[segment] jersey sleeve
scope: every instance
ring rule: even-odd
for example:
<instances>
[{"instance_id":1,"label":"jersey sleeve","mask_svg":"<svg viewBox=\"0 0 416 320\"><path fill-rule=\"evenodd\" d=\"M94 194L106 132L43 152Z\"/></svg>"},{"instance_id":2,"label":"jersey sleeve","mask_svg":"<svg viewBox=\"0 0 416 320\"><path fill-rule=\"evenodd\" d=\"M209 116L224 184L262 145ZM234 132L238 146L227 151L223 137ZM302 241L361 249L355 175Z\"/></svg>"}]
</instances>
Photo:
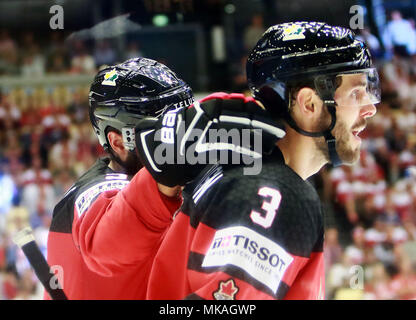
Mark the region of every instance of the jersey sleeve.
<instances>
[{"instance_id":1,"label":"jersey sleeve","mask_svg":"<svg viewBox=\"0 0 416 320\"><path fill-rule=\"evenodd\" d=\"M186 299L232 299L255 300L259 299L316 298L317 294L302 286L318 287L317 282L322 281L322 238L323 223L320 217L320 205L319 198L305 196L300 199L299 195L284 186L247 179L245 184L223 183L204 201L193 209L201 217L196 229L188 260L188 277L192 292ZM296 287L297 294L287 295L292 286ZM296 283L302 277L302 282Z\"/></svg>"},{"instance_id":2,"label":"jersey sleeve","mask_svg":"<svg viewBox=\"0 0 416 320\"><path fill-rule=\"evenodd\" d=\"M88 267L92 270L104 276L110 276L124 271L130 268L136 268L149 259L158 246L163 235L171 223L173 213L181 206L181 198L168 198L160 193L156 183L146 169L141 169L125 187L101 192L85 209L82 205L85 201L81 194L75 203L73 230L74 241Z\"/></svg>"}]
</instances>

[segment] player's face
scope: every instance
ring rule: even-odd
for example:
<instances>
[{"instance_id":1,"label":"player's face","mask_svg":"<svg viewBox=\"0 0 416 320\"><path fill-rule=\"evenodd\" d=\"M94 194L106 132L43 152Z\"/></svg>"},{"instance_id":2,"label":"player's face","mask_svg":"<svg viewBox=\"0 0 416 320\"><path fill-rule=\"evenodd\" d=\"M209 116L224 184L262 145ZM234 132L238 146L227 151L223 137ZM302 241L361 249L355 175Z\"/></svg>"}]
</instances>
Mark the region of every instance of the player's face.
<instances>
[{"instance_id":1,"label":"player's face","mask_svg":"<svg viewBox=\"0 0 416 320\"><path fill-rule=\"evenodd\" d=\"M334 98L337 103L336 112L336 124L332 132L337 142L336 146L340 159L346 164L351 164L358 161L360 153L361 139L359 135L365 128L367 123L366 118L372 117L376 113L376 109L367 92L367 77L363 74L350 74L348 75L343 75L341 85L336 90Z\"/></svg>"}]
</instances>

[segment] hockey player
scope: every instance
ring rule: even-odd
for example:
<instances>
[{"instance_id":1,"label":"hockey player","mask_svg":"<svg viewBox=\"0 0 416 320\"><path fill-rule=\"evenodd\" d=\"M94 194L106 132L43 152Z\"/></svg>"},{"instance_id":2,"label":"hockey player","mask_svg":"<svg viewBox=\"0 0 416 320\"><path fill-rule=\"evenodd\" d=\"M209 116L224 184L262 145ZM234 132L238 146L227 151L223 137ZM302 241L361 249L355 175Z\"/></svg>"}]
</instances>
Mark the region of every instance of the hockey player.
<instances>
[{"instance_id":1,"label":"hockey player","mask_svg":"<svg viewBox=\"0 0 416 320\"><path fill-rule=\"evenodd\" d=\"M157 117L169 108L174 108L179 105L190 105L193 101L192 89L165 65L149 59L136 58L98 72L92 84L89 97L90 105L90 119L100 143L108 153L110 157L99 159L72 187L55 207L48 240L47 260L56 272L56 276L69 299L143 299L145 295L146 280L156 248L162 235L170 224L172 215L179 207L182 201L177 187L169 188L158 185L145 169L140 170L141 164L135 151L134 126L145 117Z\"/></svg>"},{"instance_id":2,"label":"hockey player","mask_svg":"<svg viewBox=\"0 0 416 320\"><path fill-rule=\"evenodd\" d=\"M336 165L353 163L359 159L361 140L358 134L365 128L367 119L376 113L375 105L380 97L377 72L371 65L371 58L367 47L348 29L317 22L295 22L273 26L265 32L249 56L247 64L247 76L254 98L266 108L275 120L285 120L286 135L279 140L271 153L263 155L262 171L260 175L245 176L241 167L212 166L183 189L184 203L167 233L155 258L149 281L147 299L323 299L325 294L323 251L324 226L320 200L314 188L307 180L327 163ZM220 95L215 99L204 103L230 103L230 96ZM156 173L146 164L156 181L161 173ZM170 175L166 173L164 184ZM253 103L244 100L243 104ZM177 179L168 183L173 185Z\"/></svg>"}]
</instances>

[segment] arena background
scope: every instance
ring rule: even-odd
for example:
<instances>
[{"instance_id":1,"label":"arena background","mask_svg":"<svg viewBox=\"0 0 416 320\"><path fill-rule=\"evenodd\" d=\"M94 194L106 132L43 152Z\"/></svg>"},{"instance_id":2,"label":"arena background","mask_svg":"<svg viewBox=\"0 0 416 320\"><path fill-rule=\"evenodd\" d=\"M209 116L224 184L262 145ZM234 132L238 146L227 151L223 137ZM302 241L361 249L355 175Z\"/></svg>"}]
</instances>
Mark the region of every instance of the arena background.
<instances>
[{"instance_id":1,"label":"arena background","mask_svg":"<svg viewBox=\"0 0 416 320\"><path fill-rule=\"evenodd\" d=\"M29 224L34 229L37 241L44 254L53 207L75 180L103 153L90 127L87 101L89 85L93 76L100 67L122 61L131 57L142 56L158 60L168 65L192 86L198 99L213 91L240 92L247 93L244 65L248 52L269 25L295 20L315 20L354 28L370 46L382 80L382 101L363 136L363 149L360 162L353 167L326 168L311 179L319 191L324 206L326 226L325 251L326 275L326 299L416 299L416 175L413 167L416 163L416 79L414 62L416 58L416 0L391 1L375 0L360 1L326 0L145 0L141 1L77 0L1 0L0 6L0 299L42 299L42 288L21 251L10 241L14 232Z\"/></svg>"}]
</instances>

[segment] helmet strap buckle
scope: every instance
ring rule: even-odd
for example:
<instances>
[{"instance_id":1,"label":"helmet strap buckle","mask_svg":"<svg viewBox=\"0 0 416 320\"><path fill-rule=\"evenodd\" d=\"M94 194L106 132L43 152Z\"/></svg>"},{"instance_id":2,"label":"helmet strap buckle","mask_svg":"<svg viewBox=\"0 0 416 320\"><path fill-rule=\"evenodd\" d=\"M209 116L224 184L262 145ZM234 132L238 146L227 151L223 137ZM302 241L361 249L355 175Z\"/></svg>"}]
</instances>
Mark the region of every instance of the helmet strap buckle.
<instances>
[{"instance_id":1,"label":"helmet strap buckle","mask_svg":"<svg viewBox=\"0 0 416 320\"><path fill-rule=\"evenodd\" d=\"M134 151L134 150L136 146L135 136L135 132L134 128L130 127L125 127L121 129L122 133L122 137L124 146L130 151Z\"/></svg>"},{"instance_id":2,"label":"helmet strap buckle","mask_svg":"<svg viewBox=\"0 0 416 320\"><path fill-rule=\"evenodd\" d=\"M329 158L330 158L330 162L334 168L335 167L339 166L342 164L342 160L339 157L338 153L336 150L336 139L330 133L326 135L325 136L325 140L327 144L328 148Z\"/></svg>"}]
</instances>

